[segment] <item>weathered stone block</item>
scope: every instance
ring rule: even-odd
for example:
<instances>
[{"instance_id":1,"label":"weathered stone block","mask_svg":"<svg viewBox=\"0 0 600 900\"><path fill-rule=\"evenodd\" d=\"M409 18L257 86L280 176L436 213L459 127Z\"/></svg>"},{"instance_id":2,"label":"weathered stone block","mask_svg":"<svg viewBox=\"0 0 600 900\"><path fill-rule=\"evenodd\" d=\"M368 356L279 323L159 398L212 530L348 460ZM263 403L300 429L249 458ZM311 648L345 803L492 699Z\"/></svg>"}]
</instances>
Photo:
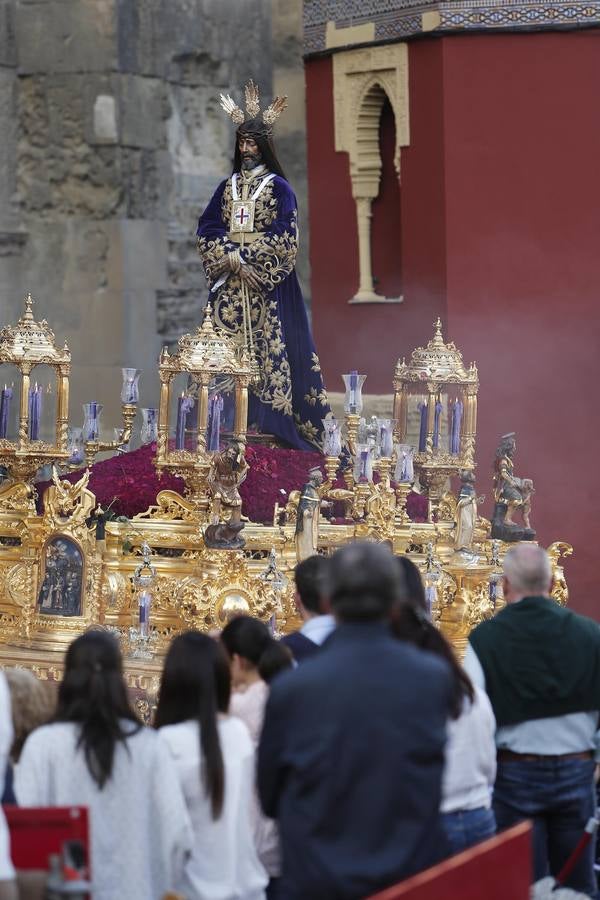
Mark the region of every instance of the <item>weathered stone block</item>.
<instances>
[{"instance_id":1,"label":"weathered stone block","mask_svg":"<svg viewBox=\"0 0 600 900\"><path fill-rule=\"evenodd\" d=\"M120 102L121 141L124 146L154 149L166 147L166 138L165 121L169 113L164 83L159 79L125 74L120 80Z\"/></svg>"},{"instance_id":2,"label":"weathered stone block","mask_svg":"<svg viewBox=\"0 0 600 900\"><path fill-rule=\"evenodd\" d=\"M116 15L113 0L40 0L40 2L18 3L16 10L16 31L18 47L18 64L20 73L41 73L111 71L116 68L117 58Z\"/></svg>"},{"instance_id":3,"label":"weathered stone block","mask_svg":"<svg viewBox=\"0 0 600 900\"><path fill-rule=\"evenodd\" d=\"M161 338L171 341L198 325L208 292L194 240L197 219L221 179L230 173L236 131L218 105L219 92L231 93L242 104L244 83L250 76L260 84L265 105L275 92L290 92L292 112L278 123L275 140L299 200L303 253L307 251L302 121L301 76L297 22L298 0L0 0L0 67L19 64L14 114L14 81L0 69L0 283L0 319L5 315L5 296L11 298L11 322L19 315L22 296L29 288L39 301L39 310L72 345L75 377L72 382L73 422L81 422L81 402L95 398L104 404L107 433L118 423L120 366L133 364L143 369L142 404L157 403L156 358ZM304 254L297 267L305 288L307 271Z\"/></svg>"},{"instance_id":4,"label":"weathered stone block","mask_svg":"<svg viewBox=\"0 0 600 900\"><path fill-rule=\"evenodd\" d=\"M16 169L17 147L17 87L15 70L0 68L0 141L0 230L12 230L17 227L18 219L16 204Z\"/></svg>"},{"instance_id":5,"label":"weathered stone block","mask_svg":"<svg viewBox=\"0 0 600 900\"><path fill-rule=\"evenodd\" d=\"M17 58L17 45L15 31L15 0L0 0L0 66L16 66Z\"/></svg>"},{"instance_id":6,"label":"weathered stone block","mask_svg":"<svg viewBox=\"0 0 600 900\"><path fill-rule=\"evenodd\" d=\"M149 218L168 219L168 210L166 201L169 182L169 168L163 152L145 149L122 148L121 153L121 184L123 189L124 211L126 218L139 219Z\"/></svg>"},{"instance_id":7,"label":"weathered stone block","mask_svg":"<svg viewBox=\"0 0 600 900\"><path fill-rule=\"evenodd\" d=\"M108 83L104 78L92 91L95 75L90 90L81 76L56 75L48 78L33 76L19 79L19 95L18 104L20 131L17 174L20 204L23 212L45 217L58 215L91 216L100 218L113 216L121 206L122 198L119 150L115 147L91 146L87 140L93 113L86 100Z\"/></svg>"}]
</instances>

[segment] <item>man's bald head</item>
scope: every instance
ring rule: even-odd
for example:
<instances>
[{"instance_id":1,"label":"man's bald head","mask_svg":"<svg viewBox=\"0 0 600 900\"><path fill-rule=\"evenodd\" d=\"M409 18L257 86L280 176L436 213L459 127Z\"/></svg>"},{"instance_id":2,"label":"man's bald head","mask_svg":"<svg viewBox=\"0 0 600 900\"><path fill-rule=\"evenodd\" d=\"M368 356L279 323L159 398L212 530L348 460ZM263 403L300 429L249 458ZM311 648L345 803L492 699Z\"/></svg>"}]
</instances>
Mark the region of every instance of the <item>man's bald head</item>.
<instances>
[{"instance_id":1,"label":"man's bald head","mask_svg":"<svg viewBox=\"0 0 600 900\"><path fill-rule=\"evenodd\" d=\"M551 562L545 550L533 544L520 544L510 549L505 556L503 564L504 574L510 590L505 592L509 601L513 601L525 596L548 595L550 591L553 576Z\"/></svg>"}]
</instances>

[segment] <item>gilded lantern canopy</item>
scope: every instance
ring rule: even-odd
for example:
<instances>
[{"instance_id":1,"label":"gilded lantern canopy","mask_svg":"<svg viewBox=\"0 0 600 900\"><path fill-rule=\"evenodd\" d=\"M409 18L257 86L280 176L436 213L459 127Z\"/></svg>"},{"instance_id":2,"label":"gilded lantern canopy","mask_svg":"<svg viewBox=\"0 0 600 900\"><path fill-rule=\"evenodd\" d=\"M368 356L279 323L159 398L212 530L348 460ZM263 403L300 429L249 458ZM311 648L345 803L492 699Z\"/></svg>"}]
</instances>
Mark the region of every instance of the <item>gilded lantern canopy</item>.
<instances>
[{"instance_id":1,"label":"gilded lantern canopy","mask_svg":"<svg viewBox=\"0 0 600 900\"><path fill-rule=\"evenodd\" d=\"M474 470L477 407L478 373L474 362L467 368L464 363L462 355L453 342L444 342L441 322L438 317L433 338L426 346L414 350L408 363L403 359L398 361L394 375L394 414L397 444L414 446L414 466L434 508L440 500L448 478L462 470Z\"/></svg>"},{"instance_id":2,"label":"gilded lantern canopy","mask_svg":"<svg viewBox=\"0 0 600 900\"><path fill-rule=\"evenodd\" d=\"M206 308L202 325L192 334L186 334L179 339L176 352L171 354L164 347L160 356L159 373L161 387L159 411L156 466L159 471L166 469L184 478L190 497L201 509L208 508L208 495L206 481L214 453L219 451L223 440L245 443L248 412L248 388L256 373L246 349L215 329L209 304Z\"/></svg>"},{"instance_id":3,"label":"gilded lantern canopy","mask_svg":"<svg viewBox=\"0 0 600 900\"><path fill-rule=\"evenodd\" d=\"M66 343L62 349L57 348L54 333L45 320L35 321L33 314L33 301L30 293L25 300L25 311L16 325L6 326L0 330L0 465L4 466L15 480L31 480L39 468L48 463L67 459L69 382L71 355Z\"/></svg>"}]
</instances>

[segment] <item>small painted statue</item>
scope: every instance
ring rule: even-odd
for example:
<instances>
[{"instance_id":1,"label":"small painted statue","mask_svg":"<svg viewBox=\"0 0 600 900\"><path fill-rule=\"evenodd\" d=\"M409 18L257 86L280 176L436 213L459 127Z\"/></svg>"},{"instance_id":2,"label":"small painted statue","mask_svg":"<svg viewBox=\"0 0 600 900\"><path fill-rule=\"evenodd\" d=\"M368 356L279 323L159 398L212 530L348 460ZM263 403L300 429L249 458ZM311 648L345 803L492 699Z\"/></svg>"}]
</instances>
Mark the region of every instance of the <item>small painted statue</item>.
<instances>
[{"instance_id":1,"label":"small painted statue","mask_svg":"<svg viewBox=\"0 0 600 900\"><path fill-rule=\"evenodd\" d=\"M309 479L302 489L297 510L295 536L296 555L299 562L317 553L320 510L323 501L320 494L320 489L323 483L323 474L319 468L312 468L309 473Z\"/></svg>"},{"instance_id":2,"label":"small painted statue","mask_svg":"<svg viewBox=\"0 0 600 900\"><path fill-rule=\"evenodd\" d=\"M454 539L455 550L472 550L478 514L478 503L483 503L484 497L477 497L474 474L469 470L464 470L460 472L461 484L456 511L456 517Z\"/></svg>"},{"instance_id":3,"label":"small painted statue","mask_svg":"<svg viewBox=\"0 0 600 900\"><path fill-rule=\"evenodd\" d=\"M212 515L212 523L207 527L204 537L206 546L218 549L237 549L243 547L245 542L240 533L244 526L241 513L242 501L238 488L246 478L249 467L244 457L245 447L243 443L237 442L229 445L224 451L214 454L208 481L213 500ZM222 523L223 514L230 511L229 521Z\"/></svg>"},{"instance_id":4,"label":"small painted statue","mask_svg":"<svg viewBox=\"0 0 600 900\"><path fill-rule=\"evenodd\" d=\"M530 523L531 497L534 492L533 480L527 478L520 478L515 475L513 458L516 451L515 432L503 435L496 453L494 468L494 497L496 502L492 524L492 538L499 538L506 541L534 540L536 534ZM523 522L523 527L515 522L513 517L516 510L520 510Z\"/></svg>"}]
</instances>

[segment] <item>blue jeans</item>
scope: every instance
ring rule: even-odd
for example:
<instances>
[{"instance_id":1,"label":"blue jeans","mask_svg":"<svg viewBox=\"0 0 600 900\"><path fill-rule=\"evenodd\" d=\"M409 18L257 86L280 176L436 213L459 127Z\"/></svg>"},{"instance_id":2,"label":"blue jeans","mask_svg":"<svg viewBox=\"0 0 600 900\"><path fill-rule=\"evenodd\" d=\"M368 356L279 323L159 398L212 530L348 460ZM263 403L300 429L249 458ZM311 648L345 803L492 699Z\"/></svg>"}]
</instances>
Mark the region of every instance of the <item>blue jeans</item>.
<instances>
[{"instance_id":1,"label":"blue jeans","mask_svg":"<svg viewBox=\"0 0 600 900\"><path fill-rule=\"evenodd\" d=\"M525 819L531 819L533 823L533 854L534 876L536 881L548 875L556 876L572 853L583 834L587 822L595 813L596 801L593 777L594 760L549 758L542 760L499 760L494 792L493 805L499 830L503 830ZM594 873L595 841L591 841L564 885L594 898L599 897Z\"/></svg>"},{"instance_id":2,"label":"blue jeans","mask_svg":"<svg viewBox=\"0 0 600 900\"><path fill-rule=\"evenodd\" d=\"M441 820L452 854L458 853L496 834L496 824L493 810L482 807L477 809L467 810L461 810L441 814Z\"/></svg>"}]
</instances>

